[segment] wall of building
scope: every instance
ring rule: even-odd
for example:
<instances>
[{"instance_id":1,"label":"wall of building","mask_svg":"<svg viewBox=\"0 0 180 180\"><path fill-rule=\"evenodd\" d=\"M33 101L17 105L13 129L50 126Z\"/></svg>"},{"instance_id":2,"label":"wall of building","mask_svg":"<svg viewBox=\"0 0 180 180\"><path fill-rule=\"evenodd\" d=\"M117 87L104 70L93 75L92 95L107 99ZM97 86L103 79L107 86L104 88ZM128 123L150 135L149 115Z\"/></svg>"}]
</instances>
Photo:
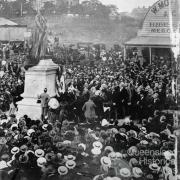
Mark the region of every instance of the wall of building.
<instances>
[{"instance_id":1,"label":"wall of building","mask_svg":"<svg viewBox=\"0 0 180 180\"><path fill-rule=\"evenodd\" d=\"M6 27L0 26L0 41L24 41L24 34L27 30L27 28L25 27L17 27L19 26L13 27L14 26L8 27L8 26Z\"/></svg>"}]
</instances>

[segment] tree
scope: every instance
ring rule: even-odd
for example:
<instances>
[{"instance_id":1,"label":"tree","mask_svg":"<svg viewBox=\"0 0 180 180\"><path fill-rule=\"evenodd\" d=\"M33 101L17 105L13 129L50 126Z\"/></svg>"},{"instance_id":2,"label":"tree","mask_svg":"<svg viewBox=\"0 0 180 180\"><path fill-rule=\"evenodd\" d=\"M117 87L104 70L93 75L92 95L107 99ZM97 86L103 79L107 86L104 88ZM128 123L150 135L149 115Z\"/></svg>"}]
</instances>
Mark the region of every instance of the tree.
<instances>
[{"instance_id":1,"label":"tree","mask_svg":"<svg viewBox=\"0 0 180 180\"><path fill-rule=\"evenodd\" d=\"M82 15L84 11L83 6L81 4L77 4L79 5L72 6L70 10L72 14L78 14Z\"/></svg>"},{"instance_id":2,"label":"tree","mask_svg":"<svg viewBox=\"0 0 180 180\"><path fill-rule=\"evenodd\" d=\"M54 10L55 11L56 8L55 5L51 2L48 1L44 3L44 10L47 14L51 14Z\"/></svg>"},{"instance_id":3,"label":"tree","mask_svg":"<svg viewBox=\"0 0 180 180\"><path fill-rule=\"evenodd\" d=\"M109 8L109 9L111 13L111 14L116 15L120 14L118 12L118 7L115 5L108 5L107 8Z\"/></svg>"},{"instance_id":4,"label":"tree","mask_svg":"<svg viewBox=\"0 0 180 180\"><path fill-rule=\"evenodd\" d=\"M56 10L57 14L64 14L68 12L68 4L63 1L61 1L61 2L58 6L57 4Z\"/></svg>"},{"instance_id":5,"label":"tree","mask_svg":"<svg viewBox=\"0 0 180 180\"><path fill-rule=\"evenodd\" d=\"M109 15L110 11L110 9L106 6L102 4L99 0L91 0L87 1L84 1L82 4L84 10L84 14L89 14L87 15L99 17L101 16L105 17Z\"/></svg>"}]
</instances>

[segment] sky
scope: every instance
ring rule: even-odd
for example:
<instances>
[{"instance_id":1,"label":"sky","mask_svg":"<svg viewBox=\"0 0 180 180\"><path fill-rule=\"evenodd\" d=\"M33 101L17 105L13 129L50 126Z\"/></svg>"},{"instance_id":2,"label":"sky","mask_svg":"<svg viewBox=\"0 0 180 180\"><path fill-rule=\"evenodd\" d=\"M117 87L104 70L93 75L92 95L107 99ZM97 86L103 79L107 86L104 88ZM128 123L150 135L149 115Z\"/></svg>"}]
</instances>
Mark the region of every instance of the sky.
<instances>
[{"instance_id":1,"label":"sky","mask_svg":"<svg viewBox=\"0 0 180 180\"><path fill-rule=\"evenodd\" d=\"M108 4L112 4L116 5L119 9L119 12L131 12L133 8L146 6L146 7L151 6L156 2L159 0L100 0L103 4L108 5Z\"/></svg>"}]
</instances>

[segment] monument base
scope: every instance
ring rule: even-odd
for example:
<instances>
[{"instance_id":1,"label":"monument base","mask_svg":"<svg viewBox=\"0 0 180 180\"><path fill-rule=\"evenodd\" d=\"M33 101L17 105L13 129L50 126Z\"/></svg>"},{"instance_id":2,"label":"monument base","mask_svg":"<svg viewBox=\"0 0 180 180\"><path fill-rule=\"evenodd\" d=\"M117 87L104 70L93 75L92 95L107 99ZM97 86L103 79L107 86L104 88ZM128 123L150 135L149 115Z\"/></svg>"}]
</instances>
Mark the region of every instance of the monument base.
<instances>
[{"instance_id":1,"label":"monument base","mask_svg":"<svg viewBox=\"0 0 180 180\"><path fill-rule=\"evenodd\" d=\"M56 74L58 67L58 65L54 64L51 59L47 59L45 60L40 60L40 61L37 66L28 69L25 73L25 84L24 93L22 94L23 100L19 102L18 103L18 110L17 117L20 117L26 114L27 115L31 118L33 119L37 119L41 117L41 104L37 103L38 96L44 91L44 88L47 88L47 93L52 97L56 95Z\"/></svg>"},{"instance_id":2,"label":"monument base","mask_svg":"<svg viewBox=\"0 0 180 180\"><path fill-rule=\"evenodd\" d=\"M19 118L25 115L25 114L29 116L27 117L29 117L35 120L40 118L41 116L41 104L37 103L37 98L24 98L22 101L18 102L18 112L17 117Z\"/></svg>"}]
</instances>

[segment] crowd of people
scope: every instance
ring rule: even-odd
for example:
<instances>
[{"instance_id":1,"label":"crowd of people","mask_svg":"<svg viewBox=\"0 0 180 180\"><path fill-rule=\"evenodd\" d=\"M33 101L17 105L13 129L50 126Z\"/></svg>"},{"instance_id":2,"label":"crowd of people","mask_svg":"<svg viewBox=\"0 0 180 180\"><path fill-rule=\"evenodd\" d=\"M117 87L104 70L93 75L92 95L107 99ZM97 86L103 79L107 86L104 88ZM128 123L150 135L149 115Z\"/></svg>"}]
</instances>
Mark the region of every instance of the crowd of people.
<instances>
[{"instance_id":1,"label":"crowd of people","mask_svg":"<svg viewBox=\"0 0 180 180\"><path fill-rule=\"evenodd\" d=\"M154 110L158 110L169 109L175 108L175 89L172 84L172 75L171 70L164 66L160 68L156 69L154 64L148 66L144 68L137 63L129 63L124 63L119 66L116 64L103 64L96 67L79 66L67 67L67 72L66 78L68 79L67 84L67 90L70 93L66 96L71 96L70 101L71 103L73 98L77 107L78 111L77 116L82 114L82 107L83 103L87 101L89 96L92 98L95 103L96 107L96 115L100 118L102 118L108 114L103 112L103 106L110 107L109 118L123 118L130 115L132 119L140 119L147 118L153 115Z\"/></svg>"},{"instance_id":2,"label":"crowd of people","mask_svg":"<svg viewBox=\"0 0 180 180\"><path fill-rule=\"evenodd\" d=\"M68 180L72 179L76 180L107 180L111 179L134 180L141 179L156 180L173 179L175 176L175 163L174 148L175 138L172 134L172 122L170 123L171 116L156 111L153 117L149 118L148 121L144 120L140 127L127 118L115 125L110 124L94 122L93 125L78 125L64 120L61 127L59 120L52 125L47 119L43 122L39 120L31 119L26 115L18 120L13 114L7 121L5 116L1 128L0 139L1 149L0 174L3 179L34 180L34 179L51 180L64 179ZM154 122L158 122L161 129L153 131L152 126Z\"/></svg>"},{"instance_id":3,"label":"crowd of people","mask_svg":"<svg viewBox=\"0 0 180 180\"><path fill-rule=\"evenodd\" d=\"M26 115L18 119L15 114L10 113L10 115L2 114L0 124L0 179L5 180L32 180L36 179L45 180L58 180L56 179L68 180L174 180L176 171L175 144L176 137L173 134L173 127L174 121L173 114L167 110L176 108L175 93L175 89L172 85L173 76L171 70L165 65L158 68L153 64L144 67L138 62L128 62L118 63L115 61L106 61L94 66L67 65L65 71L66 93L59 92L55 98L58 99L59 105L55 110L49 103L49 115L42 118L44 119L32 119ZM3 66L5 73L1 78L2 94L7 94L11 96L11 102L23 92L24 79L23 75L13 63L8 63ZM49 93L47 88L45 93Z\"/></svg>"},{"instance_id":4,"label":"crowd of people","mask_svg":"<svg viewBox=\"0 0 180 180\"><path fill-rule=\"evenodd\" d=\"M23 53L22 44L17 45L15 44L10 44L2 45L1 43L0 48L1 63L0 67L1 73L0 82L0 106L1 114L2 114L9 111L10 114L15 112L17 107L17 102L22 99L21 94L23 93L24 89L24 76L25 70L24 72L23 64L25 60L25 54Z\"/></svg>"}]
</instances>

